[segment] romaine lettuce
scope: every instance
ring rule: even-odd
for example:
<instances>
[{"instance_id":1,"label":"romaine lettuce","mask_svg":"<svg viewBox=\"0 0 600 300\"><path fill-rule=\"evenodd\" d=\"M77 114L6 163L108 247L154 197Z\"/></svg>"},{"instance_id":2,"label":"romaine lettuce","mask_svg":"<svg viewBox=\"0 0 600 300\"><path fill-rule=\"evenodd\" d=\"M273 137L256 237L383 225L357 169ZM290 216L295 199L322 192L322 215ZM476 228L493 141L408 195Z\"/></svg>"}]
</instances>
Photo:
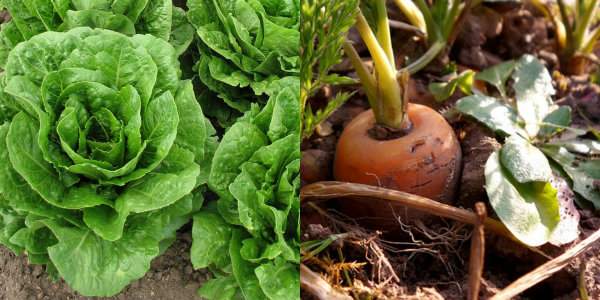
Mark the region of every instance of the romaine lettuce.
<instances>
[{"instance_id":1,"label":"romaine lettuce","mask_svg":"<svg viewBox=\"0 0 600 300\"><path fill-rule=\"evenodd\" d=\"M212 203L194 216L191 258L195 268L211 267L216 270L214 279L203 285L199 294L209 299L299 299L299 243L300 131L299 79L295 84L285 87L272 95L262 111L255 105L226 132L215 154L209 178L209 188L219 196L217 203Z\"/></svg>"},{"instance_id":2,"label":"romaine lettuce","mask_svg":"<svg viewBox=\"0 0 600 300\"><path fill-rule=\"evenodd\" d=\"M199 38L198 47L200 56L196 66L200 79L222 102L217 105L214 98L204 102L207 113L219 119L222 123L227 125L238 116L247 111L252 103L259 102L264 105L269 96L279 92L281 84L275 82L283 79L286 85L297 78L288 76L298 76L300 64L299 55L300 49L299 44L300 0L188 0L188 19L196 27Z\"/></svg>"},{"instance_id":3,"label":"romaine lettuce","mask_svg":"<svg viewBox=\"0 0 600 300\"><path fill-rule=\"evenodd\" d=\"M0 3L8 9L13 21L3 24L0 33L0 66L3 66L9 51L19 43L28 39L40 33L48 31L64 31L83 26L108 29L129 35L138 34L151 34L171 43L179 54L183 53L190 45L194 36L194 30L187 20L184 10L173 5L172 0L26 0L2 0Z\"/></svg>"},{"instance_id":4,"label":"romaine lettuce","mask_svg":"<svg viewBox=\"0 0 600 300\"><path fill-rule=\"evenodd\" d=\"M179 62L174 48L166 41L151 35L134 35L130 37L113 31L83 27L64 32L45 32L17 45L9 54L5 71L0 78L0 103L17 112L12 119L0 126L0 242L16 252L26 251L31 263L48 265L48 270L55 270L74 289L85 296L109 296L117 293L132 281L143 276L150 267L150 262L174 240L175 231L189 220L202 203L202 189L208 178L211 157L216 145L211 124L204 118L201 108L195 98L192 82L180 80Z\"/></svg>"}]
</instances>

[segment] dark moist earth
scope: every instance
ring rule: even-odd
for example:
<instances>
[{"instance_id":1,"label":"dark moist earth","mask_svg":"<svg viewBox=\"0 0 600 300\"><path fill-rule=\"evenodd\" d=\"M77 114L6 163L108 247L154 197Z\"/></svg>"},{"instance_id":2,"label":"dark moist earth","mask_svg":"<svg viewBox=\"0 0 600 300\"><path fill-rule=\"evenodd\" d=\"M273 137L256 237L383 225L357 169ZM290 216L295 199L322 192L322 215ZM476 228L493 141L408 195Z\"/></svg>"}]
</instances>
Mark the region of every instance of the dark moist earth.
<instances>
[{"instance_id":1,"label":"dark moist earth","mask_svg":"<svg viewBox=\"0 0 600 300\"><path fill-rule=\"evenodd\" d=\"M0 300L71 300L94 299L143 300L172 300L202 299L195 294L201 283L206 281L209 277L208 273L203 271L194 271L191 264L189 251L191 244L191 236L189 232L180 233L177 241L162 255L155 259L152 263L151 268L143 278L133 283L116 296L105 298L92 298L81 296L68 287L64 281L53 282L47 277L43 266L29 265L24 255L17 257L5 247L0 246Z\"/></svg>"}]
</instances>

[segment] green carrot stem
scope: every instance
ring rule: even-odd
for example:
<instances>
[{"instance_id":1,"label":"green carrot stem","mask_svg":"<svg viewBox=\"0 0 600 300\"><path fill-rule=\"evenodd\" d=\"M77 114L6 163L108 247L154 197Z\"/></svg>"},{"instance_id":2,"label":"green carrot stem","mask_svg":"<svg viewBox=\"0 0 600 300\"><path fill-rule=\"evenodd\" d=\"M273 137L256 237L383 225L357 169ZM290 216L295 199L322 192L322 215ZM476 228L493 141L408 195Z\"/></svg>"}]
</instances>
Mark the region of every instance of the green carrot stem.
<instances>
[{"instance_id":1,"label":"green carrot stem","mask_svg":"<svg viewBox=\"0 0 600 300\"><path fill-rule=\"evenodd\" d=\"M415 3L421 12L424 18L426 24L428 41L432 43L441 38L441 33L438 28L438 25L436 24L434 19L425 0L415 0Z\"/></svg>"},{"instance_id":2,"label":"green carrot stem","mask_svg":"<svg viewBox=\"0 0 600 300\"><path fill-rule=\"evenodd\" d=\"M427 34L427 26L423 14L415 4L410 0L394 0L395 4L399 8L409 21L412 25L420 29L423 33Z\"/></svg>"},{"instance_id":3,"label":"green carrot stem","mask_svg":"<svg viewBox=\"0 0 600 300\"><path fill-rule=\"evenodd\" d=\"M379 43L385 52L391 65L395 67L395 60L392 46L390 28L387 13L386 0L376 0L377 24L377 39Z\"/></svg>"},{"instance_id":4,"label":"green carrot stem","mask_svg":"<svg viewBox=\"0 0 600 300\"><path fill-rule=\"evenodd\" d=\"M354 68L360 80L364 90L367 96L370 106L373 107L376 105L377 99L377 90L374 76L370 72L365 64L350 41L345 40L343 45L345 54L346 54Z\"/></svg>"},{"instance_id":5,"label":"green carrot stem","mask_svg":"<svg viewBox=\"0 0 600 300\"><path fill-rule=\"evenodd\" d=\"M584 44L584 40L586 37L588 29L592 20L592 16L594 16L598 8L598 0L591 0L588 7L583 9L583 16L578 16L577 21L577 25L575 29L574 36L574 43L575 51L583 49Z\"/></svg>"},{"instance_id":6,"label":"green carrot stem","mask_svg":"<svg viewBox=\"0 0 600 300\"><path fill-rule=\"evenodd\" d=\"M397 129L403 129L406 124L404 124L404 103L402 89L396 80L396 71L395 66L391 64L385 51L379 43L364 16L360 11L357 17L356 27L367 47L373 60L375 71L375 80L377 92L375 96L376 100L372 108L375 112L376 120L378 124Z\"/></svg>"},{"instance_id":7,"label":"green carrot stem","mask_svg":"<svg viewBox=\"0 0 600 300\"><path fill-rule=\"evenodd\" d=\"M433 43L428 50L418 59L405 68L410 74L414 74L418 72L428 65L431 61L437 57L446 46L445 40L439 40Z\"/></svg>"},{"instance_id":8,"label":"green carrot stem","mask_svg":"<svg viewBox=\"0 0 600 300\"><path fill-rule=\"evenodd\" d=\"M600 40L600 27L596 27L589 35L589 37L586 41L581 51L584 53L589 53L593 52L594 48L595 45L598 40Z\"/></svg>"}]
</instances>

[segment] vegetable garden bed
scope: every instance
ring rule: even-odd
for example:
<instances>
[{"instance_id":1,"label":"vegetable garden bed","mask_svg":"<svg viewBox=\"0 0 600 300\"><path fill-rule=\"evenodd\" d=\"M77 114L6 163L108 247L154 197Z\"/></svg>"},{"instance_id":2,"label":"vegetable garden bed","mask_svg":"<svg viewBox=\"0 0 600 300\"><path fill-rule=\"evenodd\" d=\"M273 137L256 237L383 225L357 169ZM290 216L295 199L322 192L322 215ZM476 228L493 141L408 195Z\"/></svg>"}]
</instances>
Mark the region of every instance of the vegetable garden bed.
<instances>
[{"instance_id":1,"label":"vegetable garden bed","mask_svg":"<svg viewBox=\"0 0 600 300\"><path fill-rule=\"evenodd\" d=\"M300 165L299 52L300 1L209 0L23 1L1 1L3 23L0 32L0 224L0 299L85 299L93 297L116 299L262 299L299 298L299 169Z\"/></svg>"},{"instance_id":2,"label":"vegetable garden bed","mask_svg":"<svg viewBox=\"0 0 600 300\"><path fill-rule=\"evenodd\" d=\"M303 75L303 90L305 131L302 146L302 288L305 299L512 299L594 299L600 297L599 186L598 134L600 127L600 91L596 58L600 51L596 39L599 15L593 2L574 1L590 9L562 11L541 1L514 2L510 1L370 1L337 3L315 0L305 7L305 19L317 26L305 25L304 39L316 50L304 49L305 61L315 63ZM430 118L426 126L436 127L421 130L418 121L406 127L402 118L418 118L401 104L408 101L432 107L446 118L458 140L463 155L439 152L452 147L452 138L435 139L447 130ZM457 185L453 185L447 156L462 159ZM536 281L525 275L537 267L544 280ZM572 150L581 140L595 148ZM364 121L368 108L372 108L375 121ZM453 198L439 185L457 192ZM403 71L411 72L411 80L403 79ZM589 166L589 172L576 172L581 166Z\"/></svg>"}]
</instances>

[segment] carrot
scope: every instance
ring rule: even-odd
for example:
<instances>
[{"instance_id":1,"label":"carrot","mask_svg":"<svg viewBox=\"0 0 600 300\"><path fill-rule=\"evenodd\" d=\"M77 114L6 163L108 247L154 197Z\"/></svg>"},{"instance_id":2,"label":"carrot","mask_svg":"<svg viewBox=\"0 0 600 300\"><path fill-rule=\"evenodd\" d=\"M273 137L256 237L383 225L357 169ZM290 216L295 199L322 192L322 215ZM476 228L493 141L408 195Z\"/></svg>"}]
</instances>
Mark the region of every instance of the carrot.
<instances>
[{"instance_id":1,"label":"carrot","mask_svg":"<svg viewBox=\"0 0 600 300\"><path fill-rule=\"evenodd\" d=\"M372 110L365 111L350 122L343 132L338 141L334 166L334 176L336 180L379 186L411 193L433 199L448 204L453 200L456 185L461 165L461 150L460 145L452 129L442 116L430 108L417 104L409 104L408 109L408 115L413 127L402 137L386 140L378 140L369 135L368 131L375 126L376 121Z\"/></svg>"},{"instance_id":2,"label":"carrot","mask_svg":"<svg viewBox=\"0 0 600 300\"><path fill-rule=\"evenodd\" d=\"M460 145L451 127L441 115L432 109L422 105L408 103L408 94L409 70L396 70L389 31L384 30L388 24L387 13L384 0L375 0L377 22L376 35L360 11L355 25L373 58L374 72L370 72L349 41L345 43L344 50L353 65L367 95L371 109L357 116L343 131L338 141L334 163L334 176L336 180L380 186L424 196L448 204L452 202L458 181L462 158ZM390 213L376 211L390 211L377 207L367 207L357 204L352 212L374 214L378 217L392 217Z\"/></svg>"}]
</instances>

